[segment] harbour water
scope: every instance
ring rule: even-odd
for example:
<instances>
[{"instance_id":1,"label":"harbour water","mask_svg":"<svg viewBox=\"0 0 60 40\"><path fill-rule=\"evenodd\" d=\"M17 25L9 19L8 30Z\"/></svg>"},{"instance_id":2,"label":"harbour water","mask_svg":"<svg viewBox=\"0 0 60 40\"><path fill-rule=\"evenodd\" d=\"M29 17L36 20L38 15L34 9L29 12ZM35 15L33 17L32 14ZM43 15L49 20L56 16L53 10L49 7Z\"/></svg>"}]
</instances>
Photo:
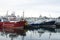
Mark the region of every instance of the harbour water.
<instances>
[{"instance_id":1,"label":"harbour water","mask_svg":"<svg viewBox=\"0 0 60 40\"><path fill-rule=\"evenodd\" d=\"M49 29L43 28L40 28L36 29L23 29L19 30L13 29L0 29L0 40L60 40L60 29Z\"/></svg>"}]
</instances>

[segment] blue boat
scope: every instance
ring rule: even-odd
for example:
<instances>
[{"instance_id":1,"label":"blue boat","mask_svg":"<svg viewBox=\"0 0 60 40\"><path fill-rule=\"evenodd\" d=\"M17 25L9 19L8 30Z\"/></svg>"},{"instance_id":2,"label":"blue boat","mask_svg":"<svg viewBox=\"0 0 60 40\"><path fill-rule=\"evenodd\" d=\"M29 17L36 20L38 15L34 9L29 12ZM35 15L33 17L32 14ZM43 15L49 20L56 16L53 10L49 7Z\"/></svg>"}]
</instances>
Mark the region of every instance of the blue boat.
<instances>
[{"instance_id":1,"label":"blue boat","mask_svg":"<svg viewBox=\"0 0 60 40\"><path fill-rule=\"evenodd\" d=\"M54 28L55 30L56 26L55 23L56 21L52 19L45 19L43 20L31 21L26 27L31 29L36 28Z\"/></svg>"},{"instance_id":2,"label":"blue boat","mask_svg":"<svg viewBox=\"0 0 60 40\"><path fill-rule=\"evenodd\" d=\"M44 22L37 24L31 24L29 25L33 26L36 25L34 26L41 25L54 25L55 21L50 21L48 22Z\"/></svg>"}]
</instances>

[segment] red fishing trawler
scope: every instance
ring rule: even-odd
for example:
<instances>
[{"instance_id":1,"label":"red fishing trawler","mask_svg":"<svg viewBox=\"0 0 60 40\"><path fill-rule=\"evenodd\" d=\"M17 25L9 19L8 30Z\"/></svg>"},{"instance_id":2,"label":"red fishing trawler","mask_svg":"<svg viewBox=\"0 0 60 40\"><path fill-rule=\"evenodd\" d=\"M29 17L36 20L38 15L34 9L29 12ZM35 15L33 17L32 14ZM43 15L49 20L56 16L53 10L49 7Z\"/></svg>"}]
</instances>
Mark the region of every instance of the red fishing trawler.
<instances>
[{"instance_id":1,"label":"red fishing trawler","mask_svg":"<svg viewBox=\"0 0 60 40\"><path fill-rule=\"evenodd\" d=\"M1 18L0 21L0 25L2 29L2 27L6 28L10 28L17 29L24 28L25 24L26 24L26 20L24 20L24 17L19 19L19 18L16 17L14 12L10 15L6 15L6 16ZM24 16L24 11L23 14Z\"/></svg>"}]
</instances>

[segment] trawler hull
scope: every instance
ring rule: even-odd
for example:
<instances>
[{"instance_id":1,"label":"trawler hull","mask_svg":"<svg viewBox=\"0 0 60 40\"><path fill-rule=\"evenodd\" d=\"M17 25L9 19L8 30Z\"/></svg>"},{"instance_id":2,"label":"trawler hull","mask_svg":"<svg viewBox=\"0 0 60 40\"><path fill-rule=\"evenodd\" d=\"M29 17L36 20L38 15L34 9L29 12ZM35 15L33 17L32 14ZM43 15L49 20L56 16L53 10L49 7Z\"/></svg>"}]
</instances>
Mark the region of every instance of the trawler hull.
<instances>
[{"instance_id":1,"label":"trawler hull","mask_svg":"<svg viewBox=\"0 0 60 40\"><path fill-rule=\"evenodd\" d=\"M6 28L10 28L17 29L24 28L26 21L22 21L18 22L0 22L1 29L2 27Z\"/></svg>"}]
</instances>

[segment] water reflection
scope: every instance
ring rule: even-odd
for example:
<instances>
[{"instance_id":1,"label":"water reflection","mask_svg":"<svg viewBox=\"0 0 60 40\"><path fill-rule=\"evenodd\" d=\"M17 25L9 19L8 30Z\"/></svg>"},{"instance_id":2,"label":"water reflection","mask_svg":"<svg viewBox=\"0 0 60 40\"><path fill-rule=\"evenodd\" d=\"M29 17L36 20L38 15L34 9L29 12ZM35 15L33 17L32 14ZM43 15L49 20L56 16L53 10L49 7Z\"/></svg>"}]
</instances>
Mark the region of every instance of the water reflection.
<instances>
[{"instance_id":1,"label":"water reflection","mask_svg":"<svg viewBox=\"0 0 60 40\"><path fill-rule=\"evenodd\" d=\"M28 30L30 29L13 29L7 28L3 28L1 29L0 30L0 40L60 40L60 29L51 29L41 28L30 30L32 29Z\"/></svg>"},{"instance_id":2,"label":"water reflection","mask_svg":"<svg viewBox=\"0 0 60 40\"><path fill-rule=\"evenodd\" d=\"M23 40L24 36L26 36L26 31L28 30L20 29L22 30L14 29L13 29L4 28L0 29L0 36L4 36L2 37L6 36L7 39L8 37L12 39L10 40L14 40L13 39L18 37L19 36L23 36L22 40Z\"/></svg>"}]
</instances>

